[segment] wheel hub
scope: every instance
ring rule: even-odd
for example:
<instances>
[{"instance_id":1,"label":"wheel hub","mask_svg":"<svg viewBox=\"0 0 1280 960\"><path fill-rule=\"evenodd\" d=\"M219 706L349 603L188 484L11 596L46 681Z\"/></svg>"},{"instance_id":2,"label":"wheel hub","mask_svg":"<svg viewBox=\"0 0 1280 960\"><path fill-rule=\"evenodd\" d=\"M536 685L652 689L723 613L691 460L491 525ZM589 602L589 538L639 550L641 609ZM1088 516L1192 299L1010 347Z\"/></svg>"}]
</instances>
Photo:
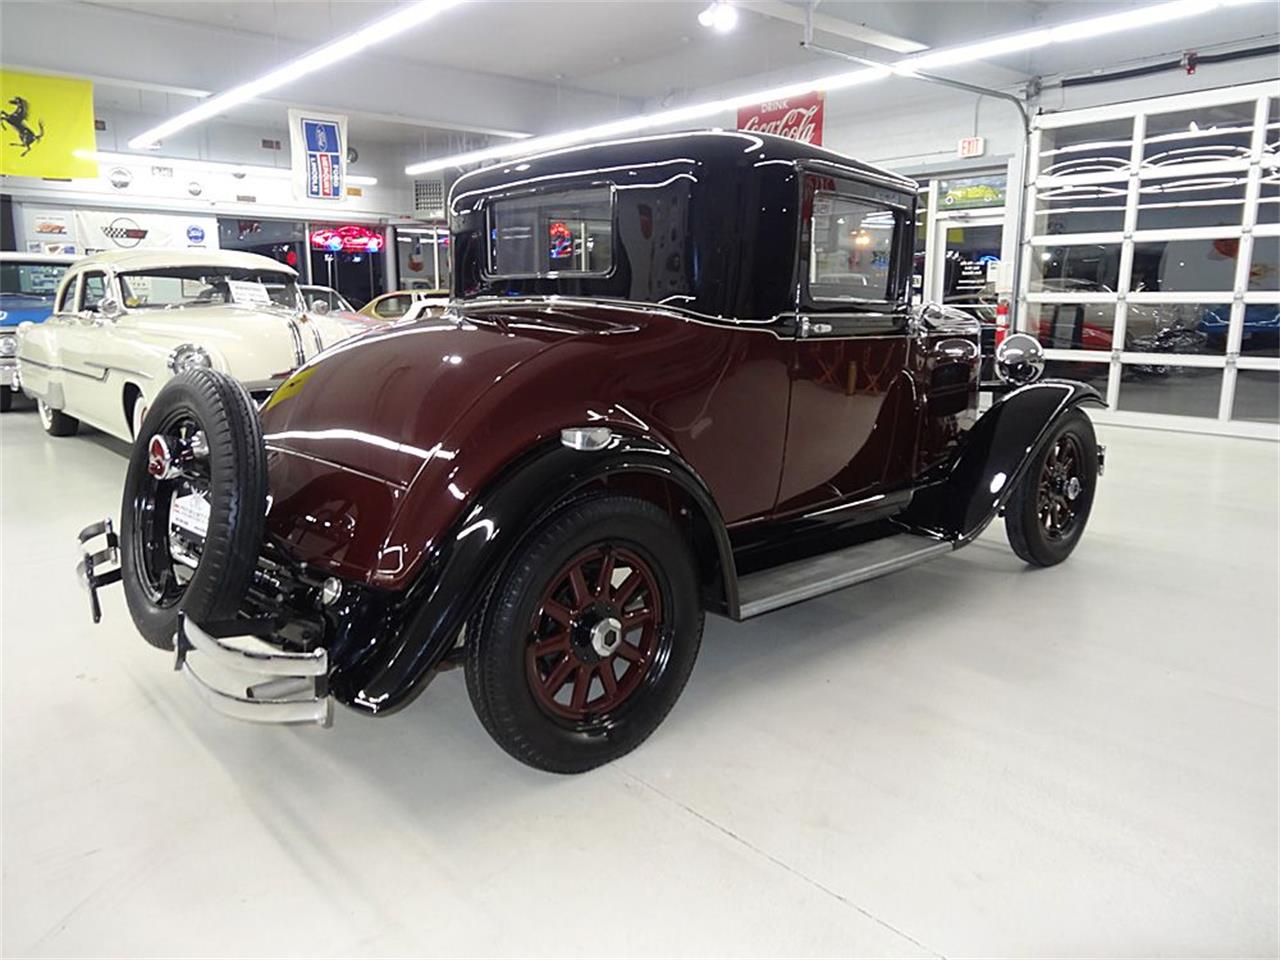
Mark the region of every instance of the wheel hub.
<instances>
[{"instance_id":1,"label":"wheel hub","mask_svg":"<svg viewBox=\"0 0 1280 960\"><path fill-rule=\"evenodd\" d=\"M574 616L570 639L570 647L573 653L582 663L589 664L607 659L616 653L623 640L623 629L619 612L606 602L594 602Z\"/></svg>"},{"instance_id":2,"label":"wheel hub","mask_svg":"<svg viewBox=\"0 0 1280 960\"><path fill-rule=\"evenodd\" d=\"M1078 477L1072 476L1067 480L1065 490L1067 496L1069 500L1073 500L1077 499L1082 491L1082 484Z\"/></svg>"},{"instance_id":3,"label":"wheel hub","mask_svg":"<svg viewBox=\"0 0 1280 960\"><path fill-rule=\"evenodd\" d=\"M599 621L591 629L591 645L595 653L603 659L613 655L621 644L622 640L622 624L618 618L610 616Z\"/></svg>"}]
</instances>

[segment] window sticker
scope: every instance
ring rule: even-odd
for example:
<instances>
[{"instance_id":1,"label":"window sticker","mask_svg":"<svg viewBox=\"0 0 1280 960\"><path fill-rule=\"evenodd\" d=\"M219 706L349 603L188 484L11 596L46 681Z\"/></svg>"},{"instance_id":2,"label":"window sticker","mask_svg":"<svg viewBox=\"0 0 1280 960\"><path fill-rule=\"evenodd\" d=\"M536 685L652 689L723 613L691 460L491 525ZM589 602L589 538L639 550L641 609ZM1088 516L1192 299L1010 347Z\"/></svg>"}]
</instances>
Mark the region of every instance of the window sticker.
<instances>
[{"instance_id":1,"label":"window sticker","mask_svg":"<svg viewBox=\"0 0 1280 960\"><path fill-rule=\"evenodd\" d=\"M250 306L268 306L272 303L270 294L264 284L256 281L229 280L227 286L233 303Z\"/></svg>"}]
</instances>

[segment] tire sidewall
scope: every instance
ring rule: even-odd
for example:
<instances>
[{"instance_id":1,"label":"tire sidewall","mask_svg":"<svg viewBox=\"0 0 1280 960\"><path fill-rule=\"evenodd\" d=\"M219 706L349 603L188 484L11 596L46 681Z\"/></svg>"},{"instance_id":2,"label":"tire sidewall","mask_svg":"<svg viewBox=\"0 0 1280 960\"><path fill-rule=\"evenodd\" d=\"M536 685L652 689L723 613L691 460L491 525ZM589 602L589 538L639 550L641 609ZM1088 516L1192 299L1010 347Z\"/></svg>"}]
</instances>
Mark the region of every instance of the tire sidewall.
<instances>
[{"instance_id":1,"label":"tire sidewall","mask_svg":"<svg viewBox=\"0 0 1280 960\"><path fill-rule=\"evenodd\" d=\"M702 617L695 570L684 542L664 513L644 502L618 498L600 498L583 502L567 512L576 521L568 534L554 518L515 558L504 581L498 584L484 621L477 654L484 677L468 676L469 684L482 683L490 708L526 741L525 761L530 753L539 758L538 766L559 772L578 772L609 762L637 747L661 723L681 693L692 670L700 644ZM665 628L673 633L658 675L647 677L606 728L583 730L548 714L537 704L527 678L526 653L530 623L549 579L578 553L602 541L633 551L648 563L663 597ZM635 510L635 503L651 508L652 512Z\"/></svg>"}]
</instances>

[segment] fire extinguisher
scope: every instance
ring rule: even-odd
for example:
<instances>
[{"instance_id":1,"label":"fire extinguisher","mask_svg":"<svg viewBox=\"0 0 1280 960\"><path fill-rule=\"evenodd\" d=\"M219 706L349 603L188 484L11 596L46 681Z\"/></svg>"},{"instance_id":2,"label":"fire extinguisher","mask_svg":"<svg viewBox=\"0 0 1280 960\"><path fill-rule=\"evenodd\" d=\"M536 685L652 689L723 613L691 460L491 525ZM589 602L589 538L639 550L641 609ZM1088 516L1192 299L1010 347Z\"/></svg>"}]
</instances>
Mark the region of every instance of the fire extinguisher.
<instances>
[{"instance_id":1,"label":"fire extinguisher","mask_svg":"<svg viewBox=\"0 0 1280 960\"><path fill-rule=\"evenodd\" d=\"M1000 299L997 304L996 310L995 327L995 345L997 349L1009 333L1009 302L1004 299Z\"/></svg>"}]
</instances>

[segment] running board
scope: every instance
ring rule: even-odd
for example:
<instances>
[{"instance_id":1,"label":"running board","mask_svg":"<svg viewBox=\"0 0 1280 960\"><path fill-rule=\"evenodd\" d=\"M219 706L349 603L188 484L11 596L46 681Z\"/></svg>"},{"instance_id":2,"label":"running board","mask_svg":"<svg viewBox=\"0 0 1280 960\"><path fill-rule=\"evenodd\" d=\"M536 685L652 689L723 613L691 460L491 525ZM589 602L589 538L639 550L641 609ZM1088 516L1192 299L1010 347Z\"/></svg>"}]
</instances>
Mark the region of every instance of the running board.
<instances>
[{"instance_id":1,"label":"running board","mask_svg":"<svg viewBox=\"0 0 1280 960\"><path fill-rule=\"evenodd\" d=\"M952 551L955 544L913 534L897 534L758 572L744 577L739 582L739 621L789 605L898 571Z\"/></svg>"}]
</instances>

